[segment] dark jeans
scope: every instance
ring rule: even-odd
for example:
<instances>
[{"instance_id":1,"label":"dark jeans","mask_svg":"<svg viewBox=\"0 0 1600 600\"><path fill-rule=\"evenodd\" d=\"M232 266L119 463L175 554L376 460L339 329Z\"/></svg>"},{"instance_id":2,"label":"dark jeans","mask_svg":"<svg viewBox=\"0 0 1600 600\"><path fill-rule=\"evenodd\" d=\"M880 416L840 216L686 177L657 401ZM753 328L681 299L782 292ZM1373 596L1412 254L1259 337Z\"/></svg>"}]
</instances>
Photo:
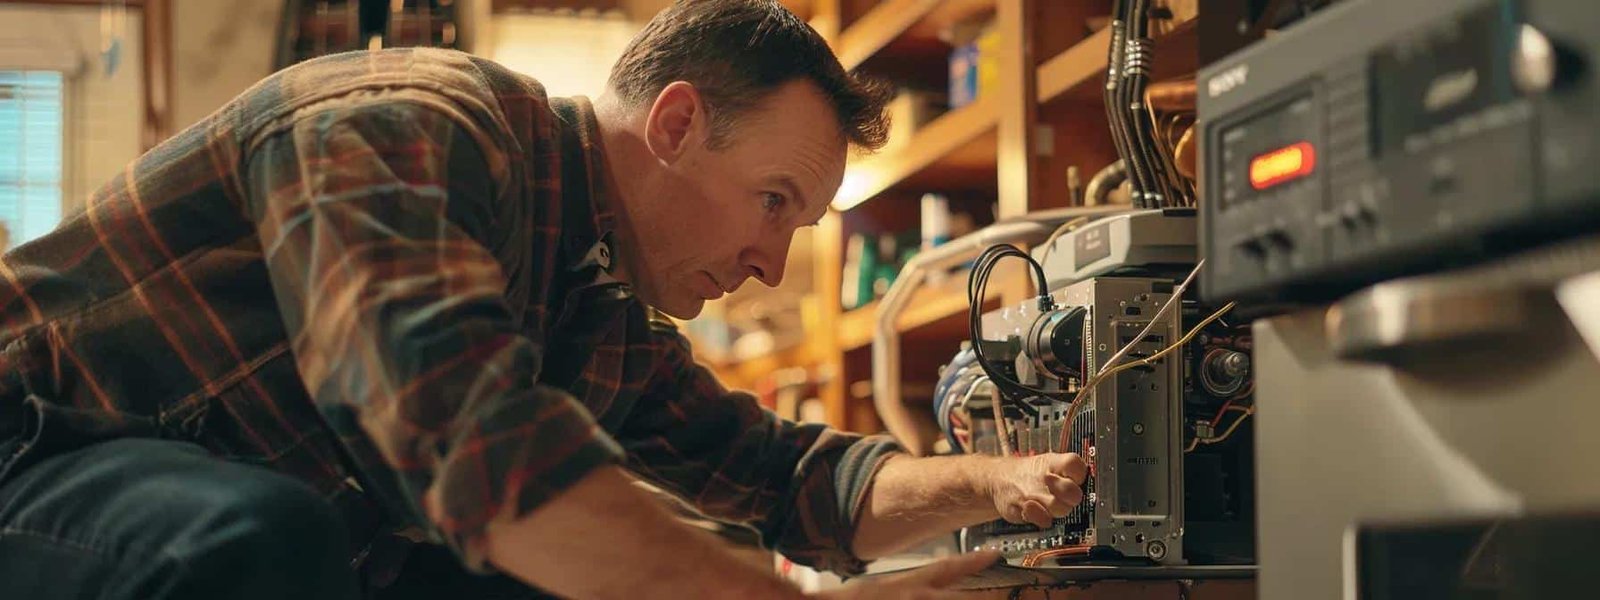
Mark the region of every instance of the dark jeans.
<instances>
[{"instance_id":1,"label":"dark jeans","mask_svg":"<svg viewBox=\"0 0 1600 600\"><path fill-rule=\"evenodd\" d=\"M0 598L47 600L74 598L141 599L211 598L320 600L357 598L357 581L347 562L349 543L342 521L322 496L298 481L259 467L222 461L190 443L124 438L45 459L11 476L0 488Z\"/></svg>"},{"instance_id":2,"label":"dark jeans","mask_svg":"<svg viewBox=\"0 0 1600 600\"><path fill-rule=\"evenodd\" d=\"M492 600L543 597L508 577L485 577L468 574L448 551L435 546L416 546L396 580L382 590L362 592L348 561L349 539L338 513L318 493L295 479L259 467L219 460L194 444L146 439L119 439L46 459L10 476L0 487L0 598L42 600L75 598L126 599L235 599L352 600L365 596L386 600L437 598Z\"/></svg>"}]
</instances>

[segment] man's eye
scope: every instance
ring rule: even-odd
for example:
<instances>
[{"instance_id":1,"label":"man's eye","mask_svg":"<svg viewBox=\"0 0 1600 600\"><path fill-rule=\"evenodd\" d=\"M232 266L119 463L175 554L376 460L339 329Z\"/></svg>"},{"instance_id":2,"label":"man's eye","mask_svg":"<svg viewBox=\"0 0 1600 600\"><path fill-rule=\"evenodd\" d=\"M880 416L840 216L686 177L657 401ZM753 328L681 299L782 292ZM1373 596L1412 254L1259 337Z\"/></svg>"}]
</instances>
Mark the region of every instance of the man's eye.
<instances>
[{"instance_id":1,"label":"man's eye","mask_svg":"<svg viewBox=\"0 0 1600 600\"><path fill-rule=\"evenodd\" d=\"M775 211L782 207L783 201L783 196L776 193L763 193L763 208L768 211Z\"/></svg>"}]
</instances>

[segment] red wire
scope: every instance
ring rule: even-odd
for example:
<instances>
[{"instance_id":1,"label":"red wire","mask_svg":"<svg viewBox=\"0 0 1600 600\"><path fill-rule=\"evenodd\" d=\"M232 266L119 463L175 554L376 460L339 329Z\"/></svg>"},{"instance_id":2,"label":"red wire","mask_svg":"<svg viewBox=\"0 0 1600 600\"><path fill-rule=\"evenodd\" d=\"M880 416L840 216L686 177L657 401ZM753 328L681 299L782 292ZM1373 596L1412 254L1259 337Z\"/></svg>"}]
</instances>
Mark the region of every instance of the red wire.
<instances>
[{"instance_id":1,"label":"red wire","mask_svg":"<svg viewBox=\"0 0 1600 600\"><path fill-rule=\"evenodd\" d=\"M1211 421L1210 424L1213 428L1217 427L1224 415L1233 404L1233 399L1229 398L1222 406Z\"/></svg>"}]
</instances>

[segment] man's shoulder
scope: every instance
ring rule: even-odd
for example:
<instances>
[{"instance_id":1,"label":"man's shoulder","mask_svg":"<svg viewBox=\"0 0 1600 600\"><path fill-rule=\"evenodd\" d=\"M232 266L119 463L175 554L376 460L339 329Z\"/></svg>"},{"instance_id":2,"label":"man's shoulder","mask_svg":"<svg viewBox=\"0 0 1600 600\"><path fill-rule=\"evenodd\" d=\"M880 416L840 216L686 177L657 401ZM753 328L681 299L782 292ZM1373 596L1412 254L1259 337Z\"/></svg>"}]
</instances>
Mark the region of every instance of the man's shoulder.
<instances>
[{"instance_id":1,"label":"man's shoulder","mask_svg":"<svg viewBox=\"0 0 1600 600\"><path fill-rule=\"evenodd\" d=\"M274 129L275 124L317 112L318 107L372 104L418 98L469 123L510 125L524 120L506 118L507 110L534 114L550 112L550 100L540 82L487 59L456 50L432 48L395 48L346 52L311 59L274 73L240 96L231 106L241 117L244 131L259 132Z\"/></svg>"},{"instance_id":2,"label":"man's shoulder","mask_svg":"<svg viewBox=\"0 0 1600 600\"><path fill-rule=\"evenodd\" d=\"M441 48L412 47L343 52L311 59L279 71L275 76L296 87L312 89L331 87L336 88L379 84L388 85L432 87L445 83L454 89L481 89L489 93L545 95L543 87L535 78L516 72L497 62L458 50Z\"/></svg>"}]
</instances>

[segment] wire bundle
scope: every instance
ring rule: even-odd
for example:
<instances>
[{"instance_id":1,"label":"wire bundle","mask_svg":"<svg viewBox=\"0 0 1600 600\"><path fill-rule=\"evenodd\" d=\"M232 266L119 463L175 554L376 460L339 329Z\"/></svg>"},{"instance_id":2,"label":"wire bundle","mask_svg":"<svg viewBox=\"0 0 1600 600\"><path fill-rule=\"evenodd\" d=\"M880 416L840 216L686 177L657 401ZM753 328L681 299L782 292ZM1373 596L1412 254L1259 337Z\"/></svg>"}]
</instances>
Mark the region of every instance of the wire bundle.
<instances>
[{"instance_id":1,"label":"wire bundle","mask_svg":"<svg viewBox=\"0 0 1600 600\"><path fill-rule=\"evenodd\" d=\"M1116 0L1111 23L1111 42L1108 52L1108 70L1104 93L1104 102L1115 148L1126 167L1133 190L1131 203L1138 208L1168 208L1193 205L1191 186L1176 173L1176 166L1165 144L1157 139L1163 135L1147 96L1153 64L1154 44L1149 36L1151 0Z\"/></svg>"},{"instance_id":2,"label":"wire bundle","mask_svg":"<svg viewBox=\"0 0 1600 600\"><path fill-rule=\"evenodd\" d=\"M947 440L953 448L965 452L969 450L970 426L966 421L965 406L966 402L978 388L978 384L986 379L976 364L976 352L969 347L958 353L945 368L935 388L933 407L936 419Z\"/></svg>"},{"instance_id":3,"label":"wire bundle","mask_svg":"<svg viewBox=\"0 0 1600 600\"><path fill-rule=\"evenodd\" d=\"M1048 285L1042 266L1027 253L1008 243L989 247L976 261L968 282L969 314L969 332L975 357L975 361L1001 392L1002 397L1021 398L1032 396L1051 396L1059 394L1025 385L995 367L983 352L983 338L981 328L981 311L989 278L996 264L1004 258L1011 257L1023 259L1029 264L1037 279L1039 309L1041 314L1054 309L1055 305L1048 292ZM1036 415L1036 411L1022 403L1025 411Z\"/></svg>"}]
</instances>

